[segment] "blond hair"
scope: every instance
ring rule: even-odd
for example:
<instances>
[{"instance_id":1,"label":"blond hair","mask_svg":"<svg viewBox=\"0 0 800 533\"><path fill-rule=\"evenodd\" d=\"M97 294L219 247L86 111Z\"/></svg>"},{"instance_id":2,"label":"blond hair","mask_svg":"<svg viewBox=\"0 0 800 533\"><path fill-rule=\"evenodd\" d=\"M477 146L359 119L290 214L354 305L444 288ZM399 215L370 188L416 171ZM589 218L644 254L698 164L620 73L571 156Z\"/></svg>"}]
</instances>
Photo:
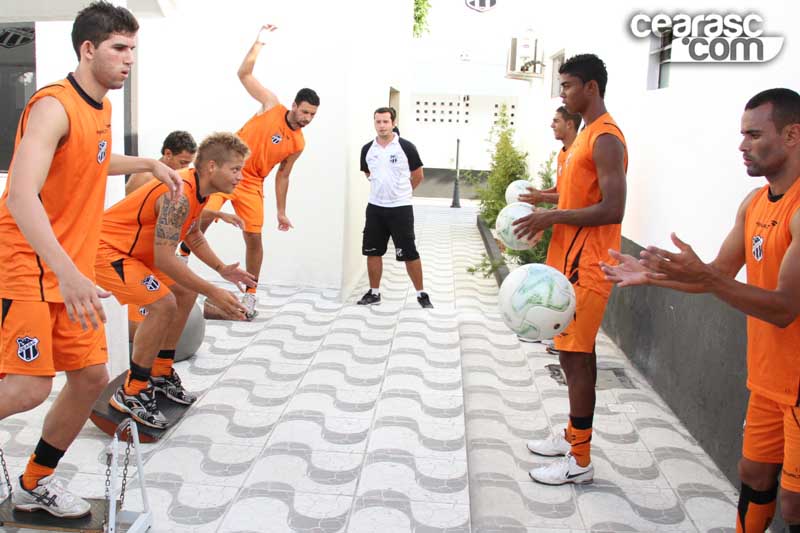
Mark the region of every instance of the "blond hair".
<instances>
[{"instance_id":1,"label":"blond hair","mask_svg":"<svg viewBox=\"0 0 800 533\"><path fill-rule=\"evenodd\" d=\"M230 160L232 153L238 154L245 159L250 155L250 150L246 144L235 134L227 132L217 132L211 134L202 141L199 146L197 152L195 166L200 167L204 162L213 160L221 165Z\"/></svg>"}]
</instances>

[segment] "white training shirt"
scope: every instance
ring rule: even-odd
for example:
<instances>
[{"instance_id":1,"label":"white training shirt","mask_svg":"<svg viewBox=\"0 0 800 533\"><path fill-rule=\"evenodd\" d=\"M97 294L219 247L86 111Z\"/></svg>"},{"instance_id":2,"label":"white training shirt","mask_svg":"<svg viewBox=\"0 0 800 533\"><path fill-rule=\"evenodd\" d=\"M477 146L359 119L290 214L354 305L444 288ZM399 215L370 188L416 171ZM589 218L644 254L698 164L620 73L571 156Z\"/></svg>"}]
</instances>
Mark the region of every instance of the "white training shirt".
<instances>
[{"instance_id":1,"label":"white training shirt","mask_svg":"<svg viewBox=\"0 0 800 533\"><path fill-rule=\"evenodd\" d=\"M412 172L423 166L415 145L395 134L393 139L387 146L383 147L375 140L364 145L361 151L361 170L370 174L371 188L368 202L374 205L384 207L395 207L411 205L413 189L411 185L410 176Z\"/></svg>"}]
</instances>

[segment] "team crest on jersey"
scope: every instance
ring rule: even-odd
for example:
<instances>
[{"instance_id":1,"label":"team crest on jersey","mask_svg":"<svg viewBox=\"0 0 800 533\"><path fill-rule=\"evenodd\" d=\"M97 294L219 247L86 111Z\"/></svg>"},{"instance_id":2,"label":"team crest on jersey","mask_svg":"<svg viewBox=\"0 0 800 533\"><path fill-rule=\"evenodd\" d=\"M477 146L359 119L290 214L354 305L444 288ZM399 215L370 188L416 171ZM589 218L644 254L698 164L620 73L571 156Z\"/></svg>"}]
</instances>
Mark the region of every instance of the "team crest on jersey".
<instances>
[{"instance_id":1,"label":"team crest on jersey","mask_svg":"<svg viewBox=\"0 0 800 533\"><path fill-rule=\"evenodd\" d=\"M141 283L145 286L147 290L152 292L156 291L160 288L160 284L158 280L152 275L148 275Z\"/></svg>"},{"instance_id":2,"label":"team crest on jersey","mask_svg":"<svg viewBox=\"0 0 800 533\"><path fill-rule=\"evenodd\" d=\"M390 163L395 164L398 162L398 158L396 154L391 154L389 158L390 162Z\"/></svg>"},{"instance_id":3,"label":"team crest on jersey","mask_svg":"<svg viewBox=\"0 0 800 533\"><path fill-rule=\"evenodd\" d=\"M145 318L148 314L148 310L144 306L140 306L142 307L139 307L138 311L141 316L145 316Z\"/></svg>"},{"instance_id":4,"label":"team crest on jersey","mask_svg":"<svg viewBox=\"0 0 800 533\"><path fill-rule=\"evenodd\" d=\"M17 351L19 358L26 362L31 362L38 358L39 354L38 343L39 345L39 339L34 337L25 336L16 339L18 345L18 349Z\"/></svg>"},{"instance_id":5,"label":"team crest on jersey","mask_svg":"<svg viewBox=\"0 0 800 533\"><path fill-rule=\"evenodd\" d=\"M105 140L101 140L98 145L97 162L100 164L102 164L106 158L108 142Z\"/></svg>"},{"instance_id":6,"label":"team crest on jersey","mask_svg":"<svg viewBox=\"0 0 800 533\"><path fill-rule=\"evenodd\" d=\"M752 255L756 261L761 261L763 257L763 245L764 239L760 235L756 235L752 237Z\"/></svg>"},{"instance_id":7,"label":"team crest on jersey","mask_svg":"<svg viewBox=\"0 0 800 533\"><path fill-rule=\"evenodd\" d=\"M278 133L272 136L271 140L273 144L279 144L282 140L282 136Z\"/></svg>"}]
</instances>

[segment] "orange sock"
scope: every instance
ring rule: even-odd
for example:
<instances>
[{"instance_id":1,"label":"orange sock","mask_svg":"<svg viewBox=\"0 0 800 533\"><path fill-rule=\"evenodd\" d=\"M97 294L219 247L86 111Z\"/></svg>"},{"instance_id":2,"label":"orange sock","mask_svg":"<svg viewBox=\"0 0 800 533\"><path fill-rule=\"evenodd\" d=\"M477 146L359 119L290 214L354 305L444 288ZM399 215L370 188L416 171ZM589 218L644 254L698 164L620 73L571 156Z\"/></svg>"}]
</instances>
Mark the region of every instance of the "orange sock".
<instances>
[{"instance_id":1,"label":"orange sock","mask_svg":"<svg viewBox=\"0 0 800 533\"><path fill-rule=\"evenodd\" d=\"M249 293L256 294L257 291L256 288L252 287L247 287L246 289L246 293Z\"/></svg>"},{"instance_id":2,"label":"orange sock","mask_svg":"<svg viewBox=\"0 0 800 533\"><path fill-rule=\"evenodd\" d=\"M154 363L151 371L151 375L155 377L170 376L172 372L173 360L165 358L157 357Z\"/></svg>"},{"instance_id":3,"label":"orange sock","mask_svg":"<svg viewBox=\"0 0 800 533\"><path fill-rule=\"evenodd\" d=\"M743 483L741 487L736 524L736 529L737 533L762 533L766 532L774 516L776 507L777 485L774 489L766 491L756 491L747 485Z\"/></svg>"},{"instance_id":4,"label":"orange sock","mask_svg":"<svg viewBox=\"0 0 800 533\"><path fill-rule=\"evenodd\" d=\"M149 379L147 380L134 379L130 371L129 371L127 380L124 386L124 390L126 394L131 395L135 395L148 388L150 384Z\"/></svg>"},{"instance_id":5,"label":"orange sock","mask_svg":"<svg viewBox=\"0 0 800 533\"><path fill-rule=\"evenodd\" d=\"M30 458L22 477L22 484L25 489L31 490L37 486L39 480L54 473L54 468L43 466L35 462L36 455L35 453L30 456Z\"/></svg>"},{"instance_id":6,"label":"orange sock","mask_svg":"<svg viewBox=\"0 0 800 533\"><path fill-rule=\"evenodd\" d=\"M579 466L586 467L591 461L590 450L591 452L591 445L592 429L590 425L588 429L578 429L573 426L572 418L571 416L567 428L566 437L571 446L571 452Z\"/></svg>"}]
</instances>

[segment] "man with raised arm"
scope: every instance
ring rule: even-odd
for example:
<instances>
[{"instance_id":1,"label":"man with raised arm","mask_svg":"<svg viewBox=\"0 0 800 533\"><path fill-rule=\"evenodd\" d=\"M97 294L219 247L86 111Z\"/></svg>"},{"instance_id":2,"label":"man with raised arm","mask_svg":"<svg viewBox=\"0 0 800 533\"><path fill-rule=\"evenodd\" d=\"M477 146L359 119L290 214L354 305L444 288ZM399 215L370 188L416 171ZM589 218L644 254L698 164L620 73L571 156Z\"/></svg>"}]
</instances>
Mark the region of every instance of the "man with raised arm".
<instances>
[{"instance_id":1,"label":"man with raised arm","mask_svg":"<svg viewBox=\"0 0 800 533\"><path fill-rule=\"evenodd\" d=\"M279 231L287 231L293 226L286 214L286 203L290 174L294 164L301 154L305 145L302 129L313 120L320 102L319 98L313 90L304 87L298 92L289 110L283 106L276 95L262 84L253 74L255 63L269 36L278 27L265 24L245 57L238 71L239 79L249 94L261 104L261 109L236 133L251 148L251 155L244 166L242 181L231 194L215 194L209 200L207 209L219 211L225 202L230 200L237 215L241 217L245 224L243 235L246 248L246 270L258 278L263 260L262 230L264 214L264 181L275 166L279 165L275 178L275 195L277 211L277 223ZM256 287L248 287L242 301L247 309L246 318L251 319L256 316ZM200 229L204 232L211 222L205 218ZM188 253L186 246L182 246L183 253Z\"/></svg>"}]
</instances>

